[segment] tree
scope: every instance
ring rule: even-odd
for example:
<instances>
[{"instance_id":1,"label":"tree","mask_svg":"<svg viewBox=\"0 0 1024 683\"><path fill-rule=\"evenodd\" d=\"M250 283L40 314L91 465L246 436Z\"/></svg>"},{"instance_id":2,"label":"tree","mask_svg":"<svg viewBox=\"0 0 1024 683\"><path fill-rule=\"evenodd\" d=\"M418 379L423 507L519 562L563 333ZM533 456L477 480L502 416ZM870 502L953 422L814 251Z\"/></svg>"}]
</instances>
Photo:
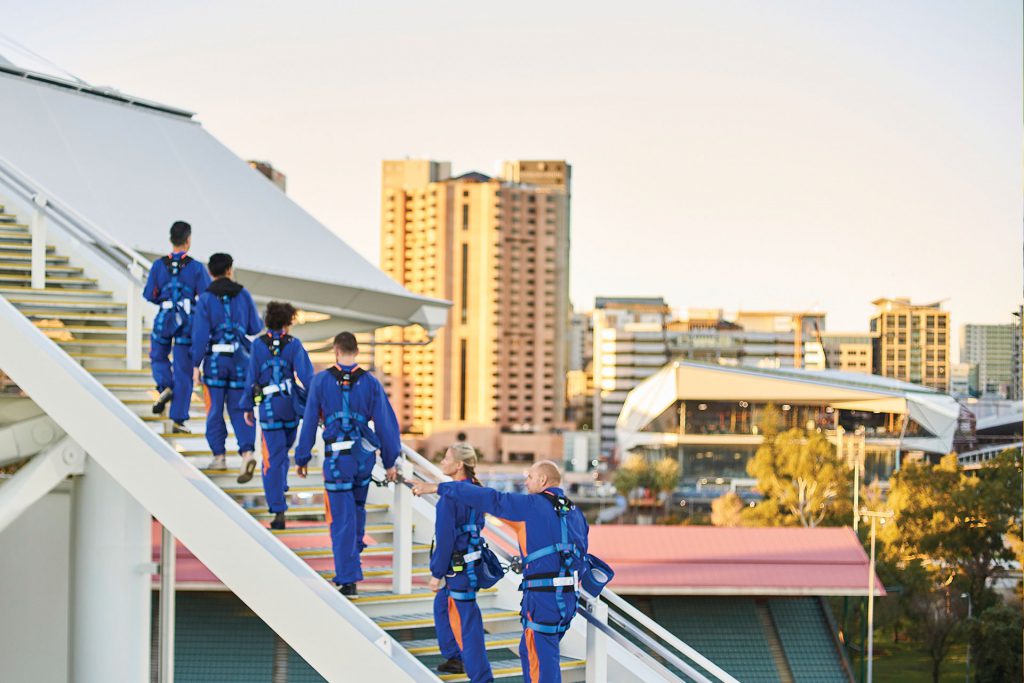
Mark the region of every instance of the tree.
<instances>
[{"instance_id":1,"label":"tree","mask_svg":"<svg viewBox=\"0 0 1024 683\"><path fill-rule=\"evenodd\" d=\"M747 466L748 473L759 481L757 487L764 497L763 501L745 513L745 519L754 524L815 527L825 523L843 523L842 514L849 511L849 504L845 495L852 483L849 470L836 456L835 448L820 431L806 432L798 428L778 433L779 412L769 403L758 427L765 439Z\"/></svg>"},{"instance_id":2,"label":"tree","mask_svg":"<svg viewBox=\"0 0 1024 683\"><path fill-rule=\"evenodd\" d=\"M971 651L976 683L1000 683L1004 681L1022 681L1021 634L1024 623L1020 609L1003 604L998 604L983 611L971 626Z\"/></svg>"},{"instance_id":3,"label":"tree","mask_svg":"<svg viewBox=\"0 0 1024 683\"><path fill-rule=\"evenodd\" d=\"M916 617L912 623L913 634L924 646L931 662L931 675L933 683L939 683L942 663L947 655L963 622L963 617L951 602L948 590L919 596L913 601L912 614Z\"/></svg>"},{"instance_id":4,"label":"tree","mask_svg":"<svg viewBox=\"0 0 1024 683\"><path fill-rule=\"evenodd\" d=\"M976 606L982 610L997 599L987 585L1002 563L1012 558L1012 552L1005 542L1005 536L1015 528L1014 522L1021 489L1020 459L1018 454L1006 452L994 459L991 464L976 471L976 476L969 476L960 469L955 454L945 456L938 465L908 464L892 477L887 505L894 514L893 523L881 527L880 537L893 553L905 561L919 560L932 571L938 583L953 582L970 593Z\"/></svg>"},{"instance_id":5,"label":"tree","mask_svg":"<svg viewBox=\"0 0 1024 683\"><path fill-rule=\"evenodd\" d=\"M741 498L734 492L729 492L712 501L711 521L714 526L723 527L731 527L740 526L742 521L742 514L746 506L744 504Z\"/></svg>"},{"instance_id":6,"label":"tree","mask_svg":"<svg viewBox=\"0 0 1024 683\"><path fill-rule=\"evenodd\" d=\"M663 457L654 467L651 475L653 488L664 496L665 512L667 516L672 500L672 494L678 486L681 476L681 467L679 463L675 458L667 457Z\"/></svg>"}]
</instances>

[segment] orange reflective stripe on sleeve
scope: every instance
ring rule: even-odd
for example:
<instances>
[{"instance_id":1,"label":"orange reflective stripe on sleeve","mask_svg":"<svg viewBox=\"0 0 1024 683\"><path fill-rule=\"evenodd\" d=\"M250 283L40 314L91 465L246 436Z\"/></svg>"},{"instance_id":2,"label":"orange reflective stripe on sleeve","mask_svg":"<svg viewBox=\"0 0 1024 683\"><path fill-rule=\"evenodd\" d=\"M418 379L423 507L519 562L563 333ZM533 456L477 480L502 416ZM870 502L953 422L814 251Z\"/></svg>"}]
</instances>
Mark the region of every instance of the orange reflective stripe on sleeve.
<instances>
[{"instance_id":1,"label":"orange reflective stripe on sleeve","mask_svg":"<svg viewBox=\"0 0 1024 683\"><path fill-rule=\"evenodd\" d=\"M452 631L460 650L463 650L463 643L461 619L455 600L449 596L448 599L448 613L449 621Z\"/></svg>"}]
</instances>

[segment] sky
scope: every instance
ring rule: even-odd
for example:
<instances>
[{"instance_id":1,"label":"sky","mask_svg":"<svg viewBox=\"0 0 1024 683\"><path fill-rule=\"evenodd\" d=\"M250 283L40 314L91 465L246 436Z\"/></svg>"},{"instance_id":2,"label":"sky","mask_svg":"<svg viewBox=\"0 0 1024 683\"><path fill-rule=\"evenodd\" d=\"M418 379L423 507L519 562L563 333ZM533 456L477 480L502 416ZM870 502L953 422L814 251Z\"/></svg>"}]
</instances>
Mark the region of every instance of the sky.
<instances>
[{"instance_id":1,"label":"sky","mask_svg":"<svg viewBox=\"0 0 1024 683\"><path fill-rule=\"evenodd\" d=\"M495 172L502 159L566 159L573 166L570 289L575 308L588 309L596 296L664 296L673 307L826 311L830 330L866 330L875 297L904 295L921 302L944 301L956 328L967 322L1006 322L1022 298L1022 20L1020 3L1007 0L924 1L726 0L657 2L363 3L311 0L298 3L182 0L160 4L98 0L0 0L0 53L18 59L6 36L81 78L196 112L205 127L241 157L269 160L288 176L288 194L375 264L378 260L381 160L410 157L452 161L453 172Z\"/></svg>"}]
</instances>

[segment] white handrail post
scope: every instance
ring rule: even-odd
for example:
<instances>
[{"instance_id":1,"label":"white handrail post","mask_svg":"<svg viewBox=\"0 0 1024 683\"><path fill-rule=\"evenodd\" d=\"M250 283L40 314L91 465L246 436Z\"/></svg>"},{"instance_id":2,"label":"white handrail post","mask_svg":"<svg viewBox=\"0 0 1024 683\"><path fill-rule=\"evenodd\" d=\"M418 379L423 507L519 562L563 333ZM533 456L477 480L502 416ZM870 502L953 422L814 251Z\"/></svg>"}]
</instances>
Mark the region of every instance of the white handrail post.
<instances>
[{"instance_id":1,"label":"white handrail post","mask_svg":"<svg viewBox=\"0 0 1024 683\"><path fill-rule=\"evenodd\" d=\"M412 493L409 487L400 482L394 485L393 510L392 514L393 530L393 574L392 589L395 594L407 594L412 592ZM403 455L396 463L399 473L403 480L412 480L413 468Z\"/></svg>"},{"instance_id":2,"label":"white handrail post","mask_svg":"<svg viewBox=\"0 0 1024 683\"><path fill-rule=\"evenodd\" d=\"M140 370L142 366L142 324L143 316L141 308L142 301L141 280L143 272L141 266L134 260L128 265L128 270L131 276L129 285L127 289L126 314L126 367L130 370Z\"/></svg>"},{"instance_id":3,"label":"white handrail post","mask_svg":"<svg viewBox=\"0 0 1024 683\"><path fill-rule=\"evenodd\" d=\"M607 644L608 636L594 624L588 621L586 639L586 683L607 683L608 679L607 675L608 671L607 659L608 649ZM595 599L590 604L588 608L592 615L603 624L608 624L608 605L599 599Z\"/></svg>"},{"instance_id":4,"label":"white handrail post","mask_svg":"<svg viewBox=\"0 0 1024 683\"><path fill-rule=\"evenodd\" d=\"M166 527L162 527L161 546L159 621L159 683L174 683L175 614L176 578L176 545L174 537Z\"/></svg>"},{"instance_id":5,"label":"white handrail post","mask_svg":"<svg viewBox=\"0 0 1024 683\"><path fill-rule=\"evenodd\" d=\"M41 194L34 194L33 199L33 207L30 230L31 238L31 289L44 289L46 280L47 234L45 211L47 204L47 199Z\"/></svg>"}]
</instances>

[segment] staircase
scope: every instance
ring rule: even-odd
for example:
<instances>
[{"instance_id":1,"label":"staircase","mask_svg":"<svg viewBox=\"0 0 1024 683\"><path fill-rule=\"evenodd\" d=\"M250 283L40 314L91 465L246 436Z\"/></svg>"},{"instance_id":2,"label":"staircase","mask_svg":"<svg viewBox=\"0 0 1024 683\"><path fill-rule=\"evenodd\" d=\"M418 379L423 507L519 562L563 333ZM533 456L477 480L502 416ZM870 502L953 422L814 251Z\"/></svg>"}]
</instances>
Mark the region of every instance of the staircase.
<instances>
[{"instance_id":1,"label":"staircase","mask_svg":"<svg viewBox=\"0 0 1024 683\"><path fill-rule=\"evenodd\" d=\"M755 604L755 609L773 659L781 683L795 683L775 624L768 606L764 601L758 600Z\"/></svg>"},{"instance_id":2,"label":"staircase","mask_svg":"<svg viewBox=\"0 0 1024 683\"><path fill-rule=\"evenodd\" d=\"M128 344L142 344L148 350L147 332L139 339L128 339L126 303L115 300L111 291L104 290L68 257L57 253L53 246L47 246L45 289L31 289L31 234L28 227L0 206L0 295L87 371L186 460L201 469L212 455L201 432L205 419L201 400L193 400L190 424L196 434L171 434L168 418L150 414L155 393L145 352L142 371L127 369ZM416 537L422 542L412 544L413 591L399 594L392 592L394 523L392 503L396 488L372 487L367 507L367 548L363 554L365 581L359 585L359 596L351 599L372 621L431 670L441 660L433 631L432 594L427 588L430 527L427 520L417 519ZM333 575L332 553L324 511L322 476L317 453L304 480L289 472L288 529L270 532L328 581ZM495 678L516 680L523 676L517 652L521 631L517 606L493 588L478 597L487 631L487 645ZM258 472L246 486L235 482L241 459L236 455L228 456L229 470L204 471L205 475L263 525L269 517ZM585 660L562 658L563 681L584 681ZM439 675L441 681L466 681L467 676ZM234 444L229 435L229 454Z\"/></svg>"}]
</instances>

